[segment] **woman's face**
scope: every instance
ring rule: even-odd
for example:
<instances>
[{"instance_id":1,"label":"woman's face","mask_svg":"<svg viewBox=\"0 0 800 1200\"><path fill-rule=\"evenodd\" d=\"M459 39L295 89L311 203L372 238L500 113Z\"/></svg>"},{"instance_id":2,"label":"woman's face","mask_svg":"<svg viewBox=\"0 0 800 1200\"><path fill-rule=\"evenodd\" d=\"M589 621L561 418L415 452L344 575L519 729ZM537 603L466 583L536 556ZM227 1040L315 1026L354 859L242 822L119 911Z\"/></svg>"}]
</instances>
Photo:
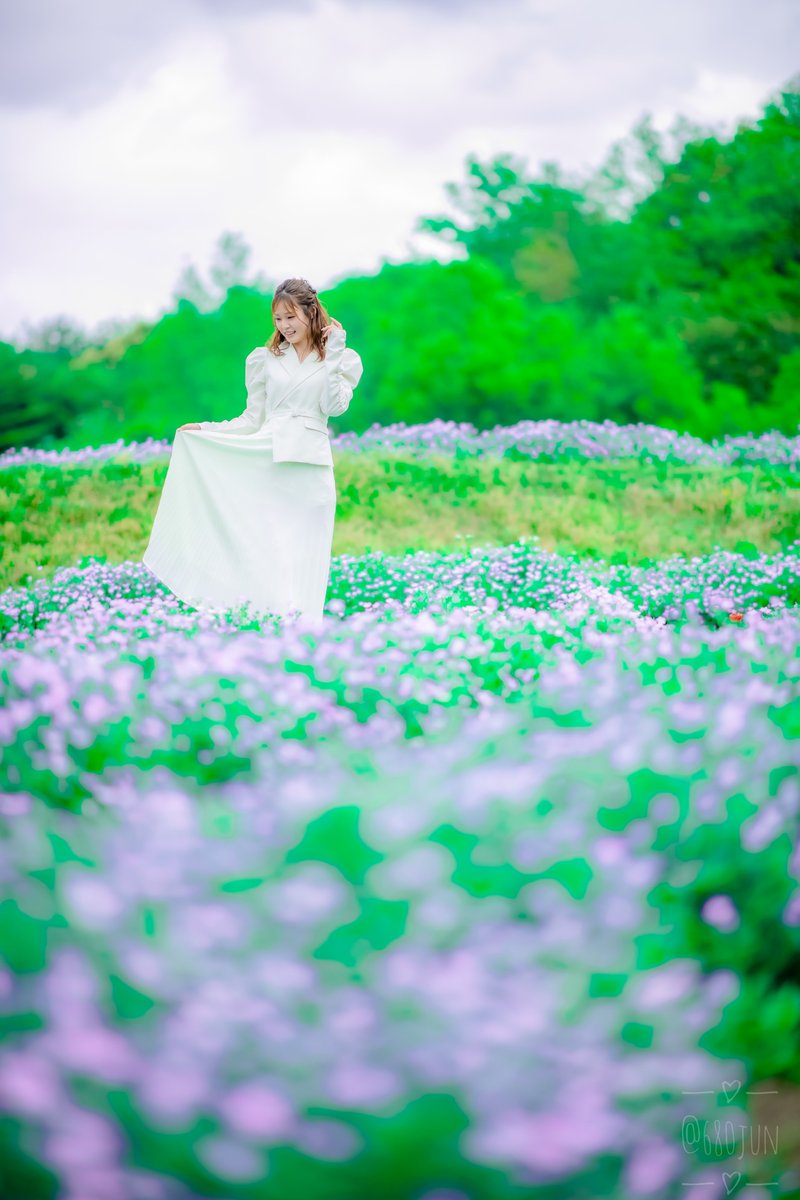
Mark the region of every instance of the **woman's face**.
<instances>
[{"instance_id":1,"label":"woman's face","mask_svg":"<svg viewBox=\"0 0 800 1200\"><path fill-rule=\"evenodd\" d=\"M273 316L275 327L288 342L295 344L302 342L309 324L308 319L298 310L293 309L291 305L282 300L276 305Z\"/></svg>"}]
</instances>

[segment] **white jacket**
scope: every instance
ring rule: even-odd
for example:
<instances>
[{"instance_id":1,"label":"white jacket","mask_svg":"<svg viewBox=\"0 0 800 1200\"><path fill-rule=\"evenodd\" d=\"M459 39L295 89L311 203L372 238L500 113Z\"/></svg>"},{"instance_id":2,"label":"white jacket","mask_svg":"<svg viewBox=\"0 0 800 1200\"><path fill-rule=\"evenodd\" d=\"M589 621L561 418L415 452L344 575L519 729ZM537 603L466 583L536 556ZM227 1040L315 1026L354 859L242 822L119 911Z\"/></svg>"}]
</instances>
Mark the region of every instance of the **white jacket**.
<instances>
[{"instance_id":1,"label":"white jacket","mask_svg":"<svg viewBox=\"0 0 800 1200\"><path fill-rule=\"evenodd\" d=\"M346 332L335 326L328 335L324 360L315 350L300 362L293 344L283 343L283 355L274 355L265 345L254 349L247 357L245 367L247 407L240 415L230 420L200 422L200 429L239 435L254 435L265 429L271 431L273 460L277 462L290 461L333 466L328 427L328 417L340 415L345 412L363 372L363 365L358 353L345 345Z\"/></svg>"}]
</instances>

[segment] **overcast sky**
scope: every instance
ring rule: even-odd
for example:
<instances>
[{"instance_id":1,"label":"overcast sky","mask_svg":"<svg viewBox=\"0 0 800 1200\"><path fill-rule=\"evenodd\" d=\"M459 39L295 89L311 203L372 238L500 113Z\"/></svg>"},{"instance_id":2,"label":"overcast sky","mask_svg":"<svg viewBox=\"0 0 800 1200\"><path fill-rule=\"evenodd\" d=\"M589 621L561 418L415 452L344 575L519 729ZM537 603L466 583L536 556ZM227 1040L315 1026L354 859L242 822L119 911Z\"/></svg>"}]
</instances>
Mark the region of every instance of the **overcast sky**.
<instances>
[{"instance_id":1,"label":"overcast sky","mask_svg":"<svg viewBox=\"0 0 800 1200\"><path fill-rule=\"evenodd\" d=\"M252 267L273 279L302 274L321 290L348 274L376 271L384 261L401 261L413 251L446 252L412 233L416 217L448 211L444 183L465 178L465 156L516 153L532 169L551 159L576 172L594 168L645 112L664 130L679 113L727 133L758 110L800 67L797 0L572 0L69 0L0 0L0 148L4 176L0 233L0 337L17 339L26 325L64 314L91 328L106 318L155 318L166 309L182 268L193 262L205 277L217 238L225 231L239 232L253 249Z\"/></svg>"}]
</instances>

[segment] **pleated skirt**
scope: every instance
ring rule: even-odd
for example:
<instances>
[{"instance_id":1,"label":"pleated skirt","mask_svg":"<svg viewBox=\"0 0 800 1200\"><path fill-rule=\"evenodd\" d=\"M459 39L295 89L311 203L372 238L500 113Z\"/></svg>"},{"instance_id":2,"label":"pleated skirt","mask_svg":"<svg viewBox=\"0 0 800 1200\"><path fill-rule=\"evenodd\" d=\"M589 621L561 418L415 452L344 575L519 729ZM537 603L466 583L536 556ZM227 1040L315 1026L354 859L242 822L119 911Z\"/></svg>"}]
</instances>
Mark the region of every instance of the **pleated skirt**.
<instances>
[{"instance_id":1,"label":"pleated skirt","mask_svg":"<svg viewBox=\"0 0 800 1200\"><path fill-rule=\"evenodd\" d=\"M210 430L176 432L168 469L143 562L181 601L195 608L225 609L248 602L252 611L284 615L295 613L318 620L322 616L329 576L337 494L332 466L273 461L271 431L267 428L254 435L225 434Z\"/></svg>"}]
</instances>

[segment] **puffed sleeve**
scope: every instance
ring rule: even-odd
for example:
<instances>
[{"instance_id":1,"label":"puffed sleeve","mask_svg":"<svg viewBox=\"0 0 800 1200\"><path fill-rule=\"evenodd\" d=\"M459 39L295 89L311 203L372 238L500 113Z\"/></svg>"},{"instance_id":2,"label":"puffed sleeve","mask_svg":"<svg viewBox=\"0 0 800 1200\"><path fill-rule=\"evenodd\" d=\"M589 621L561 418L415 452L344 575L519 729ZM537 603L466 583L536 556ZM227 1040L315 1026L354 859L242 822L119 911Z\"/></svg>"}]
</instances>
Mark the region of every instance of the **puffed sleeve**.
<instances>
[{"instance_id":1,"label":"puffed sleeve","mask_svg":"<svg viewBox=\"0 0 800 1200\"><path fill-rule=\"evenodd\" d=\"M249 354L245 362L245 380L247 392L247 406L239 416L228 420L216 421L203 421L199 423L201 429L240 435L254 434L262 426L265 415L266 399L266 347L258 347Z\"/></svg>"},{"instance_id":2,"label":"puffed sleeve","mask_svg":"<svg viewBox=\"0 0 800 1200\"><path fill-rule=\"evenodd\" d=\"M327 380L326 394L320 405L322 412L329 416L338 416L345 412L349 405L355 388L363 374L363 364L357 352L345 345L346 335L344 330L334 327L329 334L326 343L326 352L324 361Z\"/></svg>"}]
</instances>

